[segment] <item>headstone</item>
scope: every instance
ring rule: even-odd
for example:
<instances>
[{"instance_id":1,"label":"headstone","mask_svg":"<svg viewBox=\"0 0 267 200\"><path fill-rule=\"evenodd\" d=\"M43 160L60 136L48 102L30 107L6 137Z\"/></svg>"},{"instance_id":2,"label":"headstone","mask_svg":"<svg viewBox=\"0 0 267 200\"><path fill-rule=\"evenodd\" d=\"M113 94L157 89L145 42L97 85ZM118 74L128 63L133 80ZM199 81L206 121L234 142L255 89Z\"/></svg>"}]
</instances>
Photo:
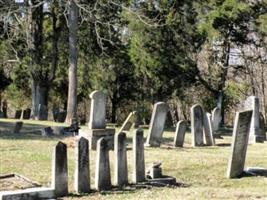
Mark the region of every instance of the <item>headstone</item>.
<instances>
[{"instance_id":1,"label":"headstone","mask_svg":"<svg viewBox=\"0 0 267 200\"><path fill-rule=\"evenodd\" d=\"M89 129L105 129L106 127L105 119L106 117L106 95L101 91L95 91L90 94L91 101L90 118L89 125Z\"/></svg>"},{"instance_id":2,"label":"headstone","mask_svg":"<svg viewBox=\"0 0 267 200\"><path fill-rule=\"evenodd\" d=\"M16 110L15 113L15 117L13 118L17 119L20 119L21 118L22 110Z\"/></svg>"},{"instance_id":3,"label":"headstone","mask_svg":"<svg viewBox=\"0 0 267 200\"><path fill-rule=\"evenodd\" d=\"M202 107L198 104L197 104L191 107L191 123L192 141L192 145L193 147L198 146L202 146L204 145L203 136L203 112L204 114Z\"/></svg>"},{"instance_id":4,"label":"headstone","mask_svg":"<svg viewBox=\"0 0 267 200\"><path fill-rule=\"evenodd\" d=\"M253 112L250 126L250 130L249 143L264 142L264 138L260 135L260 110L259 112L260 107L259 102L259 98L255 96L250 96L245 100L243 108L245 109L243 110L252 110Z\"/></svg>"},{"instance_id":5,"label":"headstone","mask_svg":"<svg viewBox=\"0 0 267 200\"><path fill-rule=\"evenodd\" d=\"M204 133L205 137L206 145L211 146L215 145L215 141L213 135L213 129L212 125L211 114L209 113L203 113L203 121Z\"/></svg>"},{"instance_id":6,"label":"headstone","mask_svg":"<svg viewBox=\"0 0 267 200\"><path fill-rule=\"evenodd\" d=\"M186 132L187 125L186 121L180 120L177 124L175 134L174 143L174 147L183 147L185 134Z\"/></svg>"},{"instance_id":7,"label":"headstone","mask_svg":"<svg viewBox=\"0 0 267 200\"><path fill-rule=\"evenodd\" d=\"M29 108L25 109L27 110L23 110L23 119L30 119L31 113L31 109Z\"/></svg>"},{"instance_id":8,"label":"headstone","mask_svg":"<svg viewBox=\"0 0 267 200\"><path fill-rule=\"evenodd\" d=\"M215 107L212 111L212 121L213 131L218 131L220 126L221 118L222 120L221 113L221 109L219 107Z\"/></svg>"},{"instance_id":9,"label":"headstone","mask_svg":"<svg viewBox=\"0 0 267 200\"><path fill-rule=\"evenodd\" d=\"M65 120L67 113L66 111L60 111L57 116L57 122L58 122L62 123L66 121Z\"/></svg>"},{"instance_id":10,"label":"headstone","mask_svg":"<svg viewBox=\"0 0 267 200\"><path fill-rule=\"evenodd\" d=\"M53 129L50 127L44 127L46 128L42 128L41 131L41 135L44 136L52 136L53 134Z\"/></svg>"},{"instance_id":11,"label":"headstone","mask_svg":"<svg viewBox=\"0 0 267 200\"><path fill-rule=\"evenodd\" d=\"M154 106L150 123L146 143L145 145L148 146L155 147L159 147L161 143L163 131L164 131L164 128L166 117L168 110L168 106L166 103L162 102L159 102L154 105Z\"/></svg>"},{"instance_id":12,"label":"headstone","mask_svg":"<svg viewBox=\"0 0 267 200\"><path fill-rule=\"evenodd\" d=\"M233 139L231 147L231 154L228 165L227 173L227 177L230 178L236 178L240 176L243 173L245 161L248 142L249 137L250 125L252 115L253 111L249 110L250 111L237 112L235 119L233 134Z\"/></svg>"},{"instance_id":13,"label":"headstone","mask_svg":"<svg viewBox=\"0 0 267 200\"><path fill-rule=\"evenodd\" d=\"M97 141L96 164L95 183L95 188L100 191L103 190L107 190L111 188L111 180L110 171L109 154L109 150L107 141L103 138L102 138Z\"/></svg>"},{"instance_id":14,"label":"headstone","mask_svg":"<svg viewBox=\"0 0 267 200\"><path fill-rule=\"evenodd\" d=\"M66 144L62 143L63 142L58 142L56 146L54 148L52 166L52 187L55 191L55 195L58 197L66 196L68 193L68 177L67 158L67 148Z\"/></svg>"},{"instance_id":15,"label":"headstone","mask_svg":"<svg viewBox=\"0 0 267 200\"><path fill-rule=\"evenodd\" d=\"M19 121L15 123L15 127L14 128L13 133L20 133L20 131L23 125L23 122L21 121Z\"/></svg>"},{"instance_id":16,"label":"headstone","mask_svg":"<svg viewBox=\"0 0 267 200\"><path fill-rule=\"evenodd\" d=\"M114 172L115 178L115 184L119 186L122 186L127 184L128 182L128 178L127 159L126 138L126 134L123 132L121 132L115 135L114 149L115 157L115 174Z\"/></svg>"},{"instance_id":17,"label":"headstone","mask_svg":"<svg viewBox=\"0 0 267 200\"><path fill-rule=\"evenodd\" d=\"M133 125L136 121L137 115L136 116L136 111L130 113L125 121L122 126L119 132L128 131L130 130Z\"/></svg>"},{"instance_id":18,"label":"headstone","mask_svg":"<svg viewBox=\"0 0 267 200\"><path fill-rule=\"evenodd\" d=\"M144 151L143 134L143 130L141 129L137 129L134 134L133 137L133 182L136 183L145 181L145 168Z\"/></svg>"},{"instance_id":19,"label":"headstone","mask_svg":"<svg viewBox=\"0 0 267 200\"><path fill-rule=\"evenodd\" d=\"M75 179L74 183L75 191L79 193L89 193L90 189L90 180L89 161L89 144L88 140L83 137L80 138L76 140L75 151L75 172L74 179Z\"/></svg>"},{"instance_id":20,"label":"headstone","mask_svg":"<svg viewBox=\"0 0 267 200\"><path fill-rule=\"evenodd\" d=\"M48 110L47 106L40 104L39 103L38 112L38 120L47 120L48 118Z\"/></svg>"},{"instance_id":21,"label":"headstone","mask_svg":"<svg viewBox=\"0 0 267 200\"><path fill-rule=\"evenodd\" d=\"M260 112L260 134L263 138L265 142L267 140L266 136L265 121L263 114Z\"/></svg>"}]
</instances>

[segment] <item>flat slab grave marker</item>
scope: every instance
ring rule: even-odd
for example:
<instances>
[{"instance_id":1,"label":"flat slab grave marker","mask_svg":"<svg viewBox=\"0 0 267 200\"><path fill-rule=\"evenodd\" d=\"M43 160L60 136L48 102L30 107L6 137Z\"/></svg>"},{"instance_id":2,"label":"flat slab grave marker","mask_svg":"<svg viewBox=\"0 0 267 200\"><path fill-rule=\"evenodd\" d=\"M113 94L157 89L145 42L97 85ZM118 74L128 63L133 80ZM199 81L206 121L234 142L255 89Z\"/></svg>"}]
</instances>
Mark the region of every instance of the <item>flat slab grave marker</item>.
<instances>
[{"instance_id":1,"label":"flat slab grave marker","mask_svg":"<svg viewBox=\"0 0 267 200\"><path fill-rule=\"evenodd\" d=\"M254 111L251 110L247 111L237 112L235 119L233 134L233 139L231 147L231 155L228 164L227 174L227 178L238 178L243 173L244 169L246 155L249 136L250 126L251 117L253 112Z\"/></svg>"},{"instance_id":2,"label":"flat slab grave marker","mask_svg":"<svg viewBox=\"0 0 267 200\"><path fill-rule=\"evenodd\" d=\"M146 141L145 146L155 147L159 147L161 143L163 131L164 131L164 127L168 110L168 106L166 103L162 102L159 102L154 105L154 106L150 123L149 127L148 134Z\"/></svg>"}]
</instances>

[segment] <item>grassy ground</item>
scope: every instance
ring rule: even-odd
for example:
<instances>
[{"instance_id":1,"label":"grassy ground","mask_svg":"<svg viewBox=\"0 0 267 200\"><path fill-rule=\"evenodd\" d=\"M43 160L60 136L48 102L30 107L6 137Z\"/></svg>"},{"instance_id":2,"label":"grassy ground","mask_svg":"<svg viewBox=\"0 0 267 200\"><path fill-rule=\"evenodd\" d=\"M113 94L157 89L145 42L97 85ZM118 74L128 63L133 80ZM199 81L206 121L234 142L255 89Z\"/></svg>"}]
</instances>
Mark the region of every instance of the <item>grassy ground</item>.
<instances>
[{"instance_id":1,"label":"grassy ground","mask_svg":"<svg viewBox=\"0 0 267 200\"><path fill-rule=\"evenodd\" d=\"M179 187L149 187L143 188L128 187L123 190L114 189L113 191L102 193L94 192L85 196L80 196L73 194L63 200L94 199L187 199L267 199L266 181L266 177L244 177L240 179L229 180L225 178L230 149L231 136L224 136L224 140L220 139L216 140L217 146L211 147L191 148L191 135L186 133L185 148L172 148L172 144L174 133L170 131L163 134L164 139L161 148L145 148L145 161L147 166L154 161L161 161L164 174L176 177L177 181L183 184ZM25 176L44 185L49 185L51 173L51 158L53 146L60 140L64 141L68 144L69 172L69 189L73 193L74 151L71 138L53 137L49 138L34 134L34 132L29 133L25 128L21 134L12 134L9 130L13 125L11 124L12 120L0 120L0 174L17 173ZM267 167L267 144L255 144L248 147L246 166L252 166ZM90 152L91 185L94 189L95 156L95 152ZM131 142L132 134L128 133L129 146L128 157L129 177L130 181L132 169L131 164L132 159ZM47 125L51 125L52 122L36 122L28 121L24 123L29 122L28 129L32 126L37 127ZM113 172L113 152L110 152L111 168ZM53 123L53 126L62 124Z\"/></svg>"}]
</instances>

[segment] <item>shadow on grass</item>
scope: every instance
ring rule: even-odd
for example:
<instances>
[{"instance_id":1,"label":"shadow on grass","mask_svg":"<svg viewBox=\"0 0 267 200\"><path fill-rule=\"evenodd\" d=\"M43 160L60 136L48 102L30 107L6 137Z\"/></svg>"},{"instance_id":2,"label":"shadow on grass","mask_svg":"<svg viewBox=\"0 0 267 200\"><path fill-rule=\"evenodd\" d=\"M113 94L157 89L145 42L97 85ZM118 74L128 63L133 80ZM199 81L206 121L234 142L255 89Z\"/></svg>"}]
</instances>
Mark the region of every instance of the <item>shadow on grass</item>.
<instances>
[{"instance_id":1,"label":"shadow on grass","mask_svg":"<svg viewBox=\"0 0 267 200\"><path fill-rule=\"evenodd\" d=\"M83 193L79 194L75 193L71 193L67 196L70 197L84 197L89 196L93 194L110 195L114 195L135 193L137 191L143 189L151 189L157 187L174 188L172 189L179 188L186 188L192 186L189 184L181 183L177 182L176 184L172 185L166 185L158 184L147 182L142 182L144 183L134 184L130 184L126 186L121 187L117 187L113 186L110 190L102 191L91 190L91 192L89 193Z\"/></svg>"},{"instance_id":2,"label":"shadow on grass","mask_svg":"<svg viewBox=\"0 0 267 200\"><path fill-rule=\"evenodd\" d=\"M224 147L228 147L232 145L229 143L219 143L221 144L216 144L216 146Z\"/></svg>"}]
</instances>

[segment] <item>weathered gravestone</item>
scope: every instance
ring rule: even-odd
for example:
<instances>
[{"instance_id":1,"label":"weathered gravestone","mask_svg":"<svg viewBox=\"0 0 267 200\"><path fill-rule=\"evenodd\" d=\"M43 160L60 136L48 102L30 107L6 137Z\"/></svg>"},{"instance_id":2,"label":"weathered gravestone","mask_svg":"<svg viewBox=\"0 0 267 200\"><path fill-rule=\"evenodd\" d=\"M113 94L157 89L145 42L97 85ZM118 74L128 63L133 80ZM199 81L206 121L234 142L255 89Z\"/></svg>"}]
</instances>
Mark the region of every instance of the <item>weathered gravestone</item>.
<instances>
[{"instance_id":1,"label":"weathered gravestone","mask_svg":"<svg viewBox=\"0 0 267 200\"><path fill-rule=\"evenodd\" d=\"M218 131L220 126L221 118L222 120L221 113L221 109L219 107L215 107L212 111L212 118L211 116L212 120L212 123L213 131Z\"/></svg>"},{"instance_id":2,"label":"weathered gravestone","mask_svg":"<svg viewBox=\"0 0 267 200\"><path fill-rule=\"evenodd\" d=\"M250 126L250 130L249 143L253 143L264 142L264 138L261 136L260 131L260 110L259 112L260 107L259 102L259 98L255 96L249 96L245 101L243 107L244 110L252 110L253 112Z\"/></svg>"},{"instance_id":3,"label":"weathered gravestone","mask_svg":"<svg viewBox=\"0 0 267 200\"><path fill-rule=\"evenodd\" d=\"M263 114L260 112L260 134L266 142L267 139L266 136L265 121Z\"/></svg>"},{"instance_id":4,"label":"weathered gravestone","mask_svg":"<svg viewBox=\"0 0 267 200\"><path fill-rule=\"evenodd\" d=\"M133 182L136 183L145 181L145 164L144 151L143 134L143 130L141 129L137 129L134 134L133 137Z\"/></svg>"},{"instance_id":5,"label":"weathered gravestone","mask_svg":"<svg viewBox=\"0 0 267 200\"><path fill-rule=\"evenodd\" d=\"M88 140L83 137L76 139L75 152L75 162L74 187L76 192L81 193L89 193L90 191L90 179L89 160L89 144Z\"/></svg>"},{"instance_id":6,"label":"weathered gravestone","mask_svg":"<svg viewBox=\"0 0 267 200\"><path fill-rule=\"evenodd\" d=\"M154 106L150 123L149 127L148 134L146 141L146 146L157 147L159 147L161 143L163 131L164 131L164 127L168 110L168 106L166 103L162 102L159 102L154 105Z\"/></svg>"},{"instance_id":7,"label":"weathered gravestone","mask_svg":"<svg viewBox=\"0 0 267 200\"><path fill-rule=\"evenodd\" d=\"M16 110L15 113L15 117L13 118L17 119L20 119L21 118L22 110Z\"/></svg>"},{"instance_id":8,"label":"weathered gravestone","mask_svg":"<svg viewBox=\"0 0 267 200\"><path fill-rule=\"evenodd\" d=\"M198 104L197 104L191 107L191 125L192 141L192 145L193 147L198 146L202 146L204 145L203 136L203 115L204 113L202 107Z\"/></svg>"},{"instance_id":9,"label":"weathered gravestone","mask_svg":"<svg viewBox=\"0 0 267 200\"><path fill-rule=\"evenodd\" d=\"M29 108L25 109L27 110L23 110L23 119L30 119L31 113L31 109Z\"/></svg>"},{"instance_id":10,"label":"weathered gravestone","mask_svg":"<svg viewBox=\"0 0 267 200\"><path fill-rule=\"evenodd\" d=\"M175 134L174 143L174 147L183 147L185 134L186 132L187 125L186 121L180 120L177 124Z\"/></svg>"},{"instance_id":11,"label":"weathered gravestone","mask_svg":"<svg viewBox=\"0 0 267 200\"><path fill-rule=\"evenodd\" d=\"M235 119L233 134L233 138L231 148L231 155L228 163L227 176L229 178L236 178L240 176L243 173L245 161L248 142L249 137L250 125L252 115L253 111L249 110L250 111L237 112Z\"/></svg>"},{"instance_id":12,"label":"weathered gravestone","mask_svg":"<svg viewBox=\"0 0 267 200\"><path fill-rule=\"evenodd\" d=\"M48 118L48 110L47 106L40 104L39 103L38 110L38 120L47 120Z\"/></svg>"},{"instance_id":13,"label":"weathered gravestone","mask_svg":"<svg viewBox=\"0 0 267 200\"><path fill-rule=\"evenodd\" d=\"M97 141L96 164L95 183L95 188L100 191L103 190L107 190L111 188L111 179L110 172L109 153L109 149L108 144L105 138L101 138Z\"/></svg>"},{"instance_id":14,"label":"weathered gravestone","mask_svg":"<svg viewBox=\"0 0 267 200\"><path fill-rule=\"evenodd\" d=\"M67 148L66 144L62 143L63 142L58 142L56 146L54 148L52 166L52 184L51 182L52 187L55 191L55 195L58 197L66 196L68 193L68 177L67 158Z\"/></svg>"},{"instance_id":15,"label":"weathered gravestone","mask_svg":"<svg viewBox=\"0 0 267 200\"><path fill-rule=\"evenodd\" d=\"M21 128L22 130L23 122L21 121L19 121L15 123L15 127L14 128L13 133L20 133Z\"/></svg>"},{"instance_id":16,"label":"weathered gravestone","mask_svg":"<svg viewBox=\"0 0 267 200\"><path fill-rule=\"evenodd\" d=\"M52 110L53 118L55 122L58 122L58 115L60 111L60 108L57 106L53 106Z\"/></svg>"},{"instance_id":17,"label":"weathered gravestone","mask_svg":"<svg viewBox=\"0 0 267 200\"><path fill-rule=\"evenodd\" d=\"M122 186L127 184L128 182L128 176L127 161L127 157L126 138L126 134L122 132L121 132L115 135L114 147L115 159L115 184L119 186Z\"/></svg>"},{"instance_id":18,"label":"weathered gravestone","mask_svg":"<svg viewBox=\"0 0 267 200\"><path fill-rule=\"evenodd\" d=\"M81 132L80 135L88 139L89 141L89 148L95 150L97 142L100 138L104 137L108 143L109 148L113 150L114 143L114 139L115 129L110 128L106 128L106 124L105 120L106 116L106 96L103 92L99 91L95 91L90 94L91 102L90 116L89 125L88 123L89 128L88 133L86 132Z\"/></svg>"},{"instance_id":19,"label":"weathered gravestone","mask_svg":"<svg viewBox=\"0 0 267 200\"><path fill-rule=\"evenodd\" d=\"M129 131L136 121L137 115L136 116L136 111L134 111L130 113L123 124L119 132L128 131Z\"/></svg>"},{"instance_id":20,"label":"weathered gravestone","mask_svg":"<svg viewBox=\"0 0 267 200\"><path fill-rule=\"evenodd\" d=\"M203 113L203 124L205 136L206 145L211 146L215 145L215 141L213 135L213 129L212 125L211 114L209 113Z\"/></svg>"}]
</instances>

